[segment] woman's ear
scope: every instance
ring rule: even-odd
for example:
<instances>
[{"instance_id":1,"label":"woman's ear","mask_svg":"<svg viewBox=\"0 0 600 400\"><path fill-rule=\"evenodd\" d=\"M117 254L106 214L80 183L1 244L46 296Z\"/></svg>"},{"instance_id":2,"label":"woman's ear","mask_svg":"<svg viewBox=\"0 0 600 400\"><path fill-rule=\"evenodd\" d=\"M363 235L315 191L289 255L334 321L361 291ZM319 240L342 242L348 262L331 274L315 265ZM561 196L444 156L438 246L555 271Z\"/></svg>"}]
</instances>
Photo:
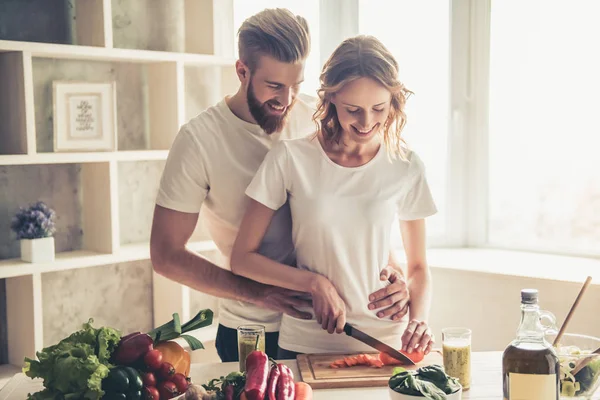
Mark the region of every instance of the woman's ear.
<instances>
[{"instance_id":1,"label":"woman's ear","mask_svg":"<svg viewBox=\"0 0 600 400\"><path fill-rule=\"evenodd\" d=\"M236 73L239 79L242 84L247 84L250 77L250 71L248 67L240 60L237 60L235 66Z\"/></svg>"},{"instance_id":2,"label":"woman's ear","mask_svg":"<svg viewBox=\"0 0 600 400\"><path fill-rule=\"evenodd\" d=\"M331 104L335 106L337 108L336 98L336 94L335 93L330 96L330 100L329 100Z\"/></svg>"}]
</instances>

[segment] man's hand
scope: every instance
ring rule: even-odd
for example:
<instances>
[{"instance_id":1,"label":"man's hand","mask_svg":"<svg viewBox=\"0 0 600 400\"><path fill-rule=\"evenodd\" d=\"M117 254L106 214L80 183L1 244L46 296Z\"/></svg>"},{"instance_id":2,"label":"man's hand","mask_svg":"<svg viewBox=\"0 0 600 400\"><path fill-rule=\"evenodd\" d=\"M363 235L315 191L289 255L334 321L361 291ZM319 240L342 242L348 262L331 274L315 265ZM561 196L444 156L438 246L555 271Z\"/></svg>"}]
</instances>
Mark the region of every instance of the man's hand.
<instances>
[{"instance_id":1,"label":"man's hand","mask_svg":"<svg viewBox=\"0 0 600 400\"><path fill-rule=\"evenodd\" d=\"M380 277L382 281L389 281L390 285L375 292L369 296L369 309L374 310L385 307L386 308L377 312L378 318L384 318L390 316L392 320L399 321L403 316L407 314L409 307L409 294L407 285L404 277L399 271L388 265L382 271Z\"/></svg>"},{"instance_id":2,"label":"man's hand","mask_svg":"<svg viewBox=\"0 0 600 400\"><path fill-rule=\"evenodd\" d=\"M312 313L302 312L297 309L303 307L312 307L311 301L300 298L307 295L305 293L294 291L274 286L268 286L262 291L260 300L256 302L258 306L287 314L293 317L303 319L312 319Z\"/></svg>"}]
</instances>

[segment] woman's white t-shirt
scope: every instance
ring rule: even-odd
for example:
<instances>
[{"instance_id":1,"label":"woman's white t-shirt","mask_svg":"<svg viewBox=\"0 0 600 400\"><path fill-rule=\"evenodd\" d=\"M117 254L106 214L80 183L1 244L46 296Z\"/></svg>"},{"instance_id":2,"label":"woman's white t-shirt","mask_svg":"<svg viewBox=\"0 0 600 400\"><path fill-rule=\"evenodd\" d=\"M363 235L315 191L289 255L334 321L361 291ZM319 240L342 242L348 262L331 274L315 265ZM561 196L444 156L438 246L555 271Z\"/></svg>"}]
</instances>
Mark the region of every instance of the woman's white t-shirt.
<instances>
[{"instance_id":1,"label":"woman's white t-shirt","mask_svg":"<svg viewBox=\"0 0 600 400\"><path fill-rule=\"evenodd\" d=\"M424 166L414 151L407 154L408 161L389 158L383 144L374 158L362 166L350 168L338 165L329 158L315 135L303 138L279 141L269 152L246 191L248 196L274 210L278 209L289 199L292 217L292 234L297 256L297 266L323 275L334 284L346 305L347 322L397 348L407 323L378 318L375 311L368 309L368 295L387 285L380 280L380 271L387 265L392 227L400 220L416 220L432 215L437 211L426 180ZM279 345L286 350L305 353L357 351L367 351L369 347L343 334L329 334L314 320L301 320L284 315L281 323Z\"/></svg>"}]
</instances>

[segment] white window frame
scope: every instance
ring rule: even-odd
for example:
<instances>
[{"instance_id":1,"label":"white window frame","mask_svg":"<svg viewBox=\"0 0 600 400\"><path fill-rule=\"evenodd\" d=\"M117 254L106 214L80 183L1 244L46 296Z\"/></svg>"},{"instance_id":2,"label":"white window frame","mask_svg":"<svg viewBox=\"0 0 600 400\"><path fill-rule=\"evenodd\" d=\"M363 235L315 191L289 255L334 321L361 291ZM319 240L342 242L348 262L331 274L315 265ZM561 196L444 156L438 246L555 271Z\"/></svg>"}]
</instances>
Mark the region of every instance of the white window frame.
<instances>
[{"instance_id":1,"label":"white window frame","mask_svg":"<svg viewBox=\"0 0 600 400\"><path fill-rule=\"evenodd\" d=\"M449 149L448 194L447 247L486 247L488 243L488 162L488 152L489 74L490 22L491 0L452 0L451 5L451 53L450 106Z\"/></svg>"}]
</instances>

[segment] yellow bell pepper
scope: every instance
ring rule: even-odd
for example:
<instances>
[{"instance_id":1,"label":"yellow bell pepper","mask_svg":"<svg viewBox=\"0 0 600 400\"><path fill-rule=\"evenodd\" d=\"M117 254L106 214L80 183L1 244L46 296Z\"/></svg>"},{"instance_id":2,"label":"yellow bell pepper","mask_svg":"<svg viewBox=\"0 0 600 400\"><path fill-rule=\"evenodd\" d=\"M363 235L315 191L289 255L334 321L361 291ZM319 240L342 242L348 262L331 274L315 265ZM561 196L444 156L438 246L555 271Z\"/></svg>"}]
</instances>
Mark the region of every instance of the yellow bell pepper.
<instances>
[{"instance_id":1,"label":"yellow bell pepper","mask_svg":"<svg viewBox=\"0 0 600 400\"><path fill-rule=\"evenodd\" d=\"M176 371L176 373L181 373L188 378L189 376L191 361L189 353L177 343L173 341L166 341L164 342L160 342L153 347L161 352L163 357L162 361L172 364Z\"/></svg>"}]
</instances>

